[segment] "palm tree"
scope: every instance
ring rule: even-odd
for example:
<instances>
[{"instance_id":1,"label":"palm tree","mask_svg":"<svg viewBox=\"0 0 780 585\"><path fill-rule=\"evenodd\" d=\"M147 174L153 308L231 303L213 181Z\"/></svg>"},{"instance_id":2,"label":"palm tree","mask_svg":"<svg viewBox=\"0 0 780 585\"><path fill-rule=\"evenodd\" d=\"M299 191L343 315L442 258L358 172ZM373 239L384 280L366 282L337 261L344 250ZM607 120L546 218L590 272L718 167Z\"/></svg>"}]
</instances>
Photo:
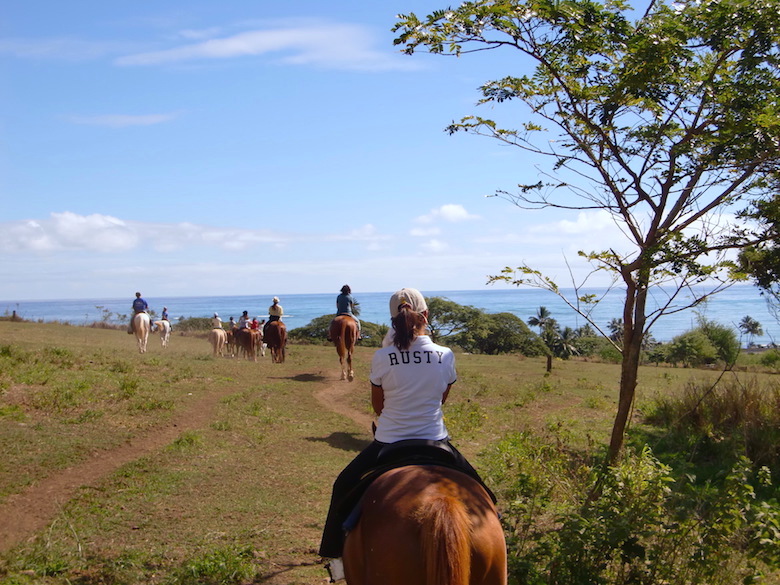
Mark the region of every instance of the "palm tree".
<instances>
[{"instance_id":1,"label":"palm tree","mask_svg":"<svg viewBox=\"0 0 780 585\"><path fill-rule=\"evenodd\" d=\"M749 316L745 316L740 322L738 326L741 332L748 336L748 347L752 346L752 343L754 336L761 336L764 332L761 324L756 320Z\"/></svg>"},{"instance_id":2,"label":"palm tree","mask_svg":"<svg viewBox=\"0 0 780 585\"><path fill-rule=\"evenodd\" d=\"M576 355L579 353L575 344L577 337L575 330L570 327L566 327L562 330L556 331L554 337L551 341L550 348L556 356L567 361L572 355Z\"/></svg>"},{"instance_id":3,"label":"palm tree","mask_svg":"<svg viewBox=\"0 0 780 585\"><path fill-rule=\"evenodd\" d=\"M540 306L537 311L536 315L529 318L528 323L530 326L539 327L540 334L544 332L544 330L548 328L551 320L551 314L548 309L544 306Z\"/></svg>"},{"instance_id":4,"label":"palm tree","mask_svg":"<svg viewBox=\"0 0 780 585\"><path fill-rule=\"evenodd\" d=\"M614 318L609 322L608 327L611 333L610 338L617 343L622 343L623 335L624 324L622 318Z\"/></svg>"}]
</instances>

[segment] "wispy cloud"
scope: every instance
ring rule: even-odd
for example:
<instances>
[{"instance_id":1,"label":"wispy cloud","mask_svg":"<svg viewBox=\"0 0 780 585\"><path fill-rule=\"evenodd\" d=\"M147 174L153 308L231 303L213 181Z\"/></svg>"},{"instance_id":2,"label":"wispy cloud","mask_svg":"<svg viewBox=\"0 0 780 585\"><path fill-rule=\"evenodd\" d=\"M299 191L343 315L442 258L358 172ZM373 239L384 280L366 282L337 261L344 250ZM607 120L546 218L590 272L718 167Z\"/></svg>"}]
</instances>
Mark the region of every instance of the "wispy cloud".
<instances>
[{"instance_id":1,"label":"wispy cloud","mask_svg":"<svg viewBox=\"0 0 780 585\"><path fill-rule=\"evenodd\" d=\"M87 250L113 252L128 250L135 247L139 240L138 233L125 222L114 217L96 214L83 216L68 212L52 214L49 220L33 220L6 223L0 231L0 244L3 249L12 252L28 251L39 252L49 252L75 250Z\"/></svg>"},{"instance_id":2,"label":"wispy cloud","mask_svg":"<svg viewBox=\"0 0 780 585\"><path fill-rule=\"evenodd\" d=\"M181 34L188 38L195 39L202 33L203 41L165 49L126 55L115 60L116 64L122 66L154 66L204 60L229 59L254 56L278 55L278 61L284 64L305 65L334 69L355 70L387 70L419 68L419 64L405 59L399 54L375 48L379 42L366 27L350 24L319 23L296 26L284 26L247 31L220 38L209 38L215 30L185 31Z\"/></svg>"},{"instance_id":3,"label":"wispy cloud","mask_svg":"<svg viewBox=\"0 0 780 585\"><path fill-rule=\"evenodd\" d=\"M417 237L428 237L438 235L441 233L441 229L437 227L429 227L425 228L414 228L410 230L410 235Z\"/></svg>"},{"instance_id":4,"label":"wispy cloud","mask_svg":"<svg viewBox=\"0 0 780 585\"><path fill-rule=\"evenodd\" d=\"M366 224L344 233L330 235L326 237L327 240L334 241L378 241L388 239L388 236L380 234L377 228L372 224Z\"/></svg>"},{"instance_id":5,"label":"wispy cloud","mask_svg":"<svg viewBox=\"0 0 780 585\"><path fill-rule=\"evenodd\" d=\"M68 61L85 61L99 59L136 50L139 46L135 43L123 42L86 40L67 37L35 39L23 38L12 38L0 39L0 54L12 56L21 59L55 60Z\"/></svg>"},{"instance_id":6,"label":"wispy cloud","mask_svg":"<svg viewBox=\"0 0 780 585\"><path fill-rule=\"evenodd\" d=\"M223 29L219 27L210 27L212 28L200 29L194 29L182 30L177 33L177 36L188 41L201 41L205 39L211 39L223 33Z\"/></svg>"},{"instance_id":7,"label":"wispy cloud","mask_svg":"<svg viewBox=\"0 0 780 585\"><path fill-rule=\"evenodd\" d=\"M171 252L188 248L202 247L231 252L246 250L262 246L284 247L300 241L308 245L315 242L359 241L375 249L391 238L378 232L375 226L368 224L346 233L321 235L280 233L264 229L228 228L200 225L187 222L168 224L127 221L103 214L81 215L70 212L53 213L46 219L0 223L0 247L10 252L42 252L51 253L73 251L122 252L132 250L141 246L150 247L159 252Z\"/></svg>"},{"instance_id":8,"label":"wispy cloud","mask_svg":"<svg viewBox=\"0 0 780 585\"><path fill-rule=\"evenodd\" d=\"M434 209L427 214L414 218L416 223L428 224L436 221L455 222L459 222L480 219L479 215L473 215L468 212L465 207L459 204L446 204Z\"/></svg>"},{"instance_id":9,"label":"wispy cloud","mask_svg":"<svg viewBox=\"0 0 780 585\"><path fill-rule=\"evenodd\" d=\"M118 128L136 126L150 126L168 122L176 118L180 114L174 113L166 114L148 114L136 115L116 114L85 116L70 116L69 120L73 123L81 125L91 125Z\"/></svg>"}]
</instances>

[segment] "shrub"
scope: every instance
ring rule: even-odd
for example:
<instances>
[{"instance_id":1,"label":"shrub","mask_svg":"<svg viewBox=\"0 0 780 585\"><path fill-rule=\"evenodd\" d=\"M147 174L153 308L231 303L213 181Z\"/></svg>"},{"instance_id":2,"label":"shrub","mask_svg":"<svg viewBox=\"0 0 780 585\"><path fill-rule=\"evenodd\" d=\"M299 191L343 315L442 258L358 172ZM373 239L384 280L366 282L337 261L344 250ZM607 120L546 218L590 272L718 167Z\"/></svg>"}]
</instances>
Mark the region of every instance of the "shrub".
<instances>
[{"instance_id":1,"label":"shrub","mask_svg":"<svg viewBox=\"0 0 780 585\"><path fill-rule=\"evenodd\" d=\"M682 363L684 367L694 367L702 365L706 363L713 363L717 358L717 350L705 334L699 330L691 330L675 337L670 344L668 350L667 358L669 362L675 365Z\"/></svg>"},{"instance_id":2,"label":"shrub","mask_svg":"<svg viewBox=\"0 0 780 585\"><path fill-rule=\"evenodd\" d=\"M187 318L181 318L175 326L176 330L180 332L202 332L212 330L212 319L207 317L189 317Z\"/></svg>"},{"instance_id":3,"label":"shrub","mask_svg":"<svg viewBox=\"0 0 780 585\"><path fill-rule=\"evenodd\" d=\"M696 455L693 460L705 464L711 462L720 464L724 461L735 461L738 456L746 456L757 465L767 465L780 474L780 384L768 384L763 387L753 378L745 382L734 380L722 383L714 387L703 385L694 381L688 383L681 395L660 397L651 405L647 413L647 422L666 429L667 442L671 451L680 450L682 446L696 445Z\"/></svg>"},{"instance_id":4,"label":"shrub","mask_svg":"<svg viewBox=\"0 0 780 585\"><path fill-rule=\"evenodd\" d=\"M737 359L741 350L739 339L736 332L731 328L709 320L700 319L698 328L707 338L716 350L717 358L722 362L729 365L734 363Z\"/></svg>"},{"instance_id":5,"label":"shrub","mask_svg":"<svg viewBox=\"0 0 780 585\"><path fill-rule=\"evenodd\" d=\"M679 585L728 585L741 582L756 582L764 571L776 566L780 553L780 508L775 500L762 501L757 496L760 486L767 490L770 474L764 469L754 472L746 458L737 461L731 471L699 487L691 475L676 479L672 468L660 462L647 446L637 453L627 451L616 466L605 469L583 465L577 455L528 435L517 435L498 444L486 455L488 479L498 485L506 504L502 519L508 536L510 582L538 585L554 583L558 585L606 584Z\"/></svg>"},{"instance_id":6,"label":"shrub","mask_svg":"<svg viewBox=\"0 0 780 585\"><path fill-rule=\"evenodd\" d=\"M622 355L620 351L611 344L606 344L601 347L598 355L601 360L608 363L621 363L622 359Z\"/></svg>"},{"instance_id":7,"label":"shrub","mask_svg":"<svg viewBox=\"0 0 780 585\"><path fill-rule=\"evenodd\" d=\"M773 368L777 369L780 365L780 351L774 349L765 352L760 356L759 360L760 364L766 367Z\"/></svg>"}]
</instances>

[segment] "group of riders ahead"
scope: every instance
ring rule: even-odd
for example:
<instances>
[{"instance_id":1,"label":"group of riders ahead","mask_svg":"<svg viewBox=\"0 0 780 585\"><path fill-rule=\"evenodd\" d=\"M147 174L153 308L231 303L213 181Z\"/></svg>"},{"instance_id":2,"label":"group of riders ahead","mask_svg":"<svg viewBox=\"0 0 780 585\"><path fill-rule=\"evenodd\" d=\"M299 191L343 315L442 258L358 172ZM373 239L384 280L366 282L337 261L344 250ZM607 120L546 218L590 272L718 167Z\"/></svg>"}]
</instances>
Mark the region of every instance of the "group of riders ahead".
<instances>
[{"instance_id":1,"label":"group of riders ahead","mask_svg":"<svg viewBox=\"0 0 780 585\"><path fill-rule=\"evenodd\" d=\"M269 315L268 320L259 320L260 317L250 318L247 310L244 310L237 323L231 315L228 325L228 330L241 329L259 330L262 326L263 336L265 336L268 325L275 321L280 321L284 313L282 306L279 303L279 297L273 297L272 304L268 310ZM220 329L224 329L223 322L216 311L212 318L212 328Z\"/></svg>"},{"instance_id":2,"label":"group of riders ahead","mask_svg":"<svg viewBox=\"0 0 780 585\"><path fill-rule=\"evenodd\" d=\"M342 555L345 538L355 522L353 510L365 486L364 478L381 463L386 466L389 452L396 450L406 454L417 449L428 453L432 447L440 451L440 463L456 468L479 481L495 503L495 497L472 466L450 441L449 433L445 425L442 408L456 379L455 358L451 349L433 342L428 333L428 308L424 296L416 289L404 288L392 294L389 304L391 327L380 348L373 355L369 377L372 407L376 415L373 441L345 467L334 481L330 505L324 527L319 552L334 583L344 578ZM360 332L360 323L353 311L355 301L348 285L343 285L336 301L337 315L349 315L354 318ZM267 323L280 320L284 313L278 298L274 296ZM244 311L236 327L259 327L261 323L248 317L248 312ZM147 304L138 292L132 307L135 313L148 311ZM211 324L216 328L222 328L222 320L215 312ZM163 319L167 319L167 309L163 308Z\"/></svg>"},{"instance_id":3,"label":"group of riders ahead","mask_svg":"<svg viewBox=\"0 0 780 585\"><path fill-rule=\"evenodd\" d=\"M268 326L272 322L281 320L284 313L278 297L273 297L272 304L268 310L268 320L261 320L257 317L251 319L245 309L236 323L231 315L228 329L243 328L256 330L262 328L264 337ZM360 339L361 324L353 311L355 301L351 294L351 289L348 285L344 285L336 299L337 316L342 315L350 315L355 321L358 328L358 339ZM132 305L133 317L140 313L148 313L148 303L142 297L140 292L136 292ZM212 328L223 328L223 322L216 311L212 318ZM169 322L167 307L163 307L161 319ZM127 333L133 333L133 318L131 317Z\"/></svg>"}]
</instances>

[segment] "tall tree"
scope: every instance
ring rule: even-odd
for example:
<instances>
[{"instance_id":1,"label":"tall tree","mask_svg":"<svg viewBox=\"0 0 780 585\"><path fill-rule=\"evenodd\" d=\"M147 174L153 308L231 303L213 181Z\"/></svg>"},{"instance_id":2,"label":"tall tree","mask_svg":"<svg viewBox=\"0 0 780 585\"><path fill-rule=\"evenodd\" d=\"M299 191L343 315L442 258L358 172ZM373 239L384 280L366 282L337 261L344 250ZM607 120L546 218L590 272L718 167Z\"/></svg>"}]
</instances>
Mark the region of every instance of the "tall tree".
<instances>
[{"instance_id":1,"label":"tall tree","mask_svg":"<svg viewBox=\"0 0 780 585\"><path fill-rule=\"evenodd\" d=\"M470 323L478 319L483 312L472 306L464 306L445 298L439 297L430 297L426 299L429 311L428 324L432 339L437 342L442 338L458 334L469 328Z\"/></svg>"},{"instance_id":2,"label":"tall tree","mask_svg":"<svg viewBox=\"0 0 780 585\"><path fill-rule=\"evenodd\" d=\"M413 14L398 16L396 41L408 55L420 50L459 56L485 50L517 50L523 57L517 67L532 63L532 69L483 84L480 104L525 103L528 118L508 128L493 119L470 115L449 126L450 133L462 131L488 136L551 160L545 179L533 184L521 184L516 191L499 190L496 195L522 207L607 211L625 235L625 248L579 252L597 270L607 270L625 290L619 401L609 445L609 461L615 461L621 449L635 394L643 336L661 315L695 305L731 283L733 265L727 252L766 241L768 234L728 220L728 214L754 201L770 199L780 160L780 77L778 73L778 42L780 38L780 0L682 0L671 3L652 0L643 15L621 0L475 0L462 3L458 8L437 11L422 19ZM492 279L543 287L562 295L558 284L531 266L507 267ZM648 304L650 290L663 284L671 292L657 308ZM575 298L565 301L588 318L590 297L580 295L580 284ZM692 286L711 283L704 292ZM692 300L684 300L683 290L690 292Z\"/></svg>"}]
</instances>

